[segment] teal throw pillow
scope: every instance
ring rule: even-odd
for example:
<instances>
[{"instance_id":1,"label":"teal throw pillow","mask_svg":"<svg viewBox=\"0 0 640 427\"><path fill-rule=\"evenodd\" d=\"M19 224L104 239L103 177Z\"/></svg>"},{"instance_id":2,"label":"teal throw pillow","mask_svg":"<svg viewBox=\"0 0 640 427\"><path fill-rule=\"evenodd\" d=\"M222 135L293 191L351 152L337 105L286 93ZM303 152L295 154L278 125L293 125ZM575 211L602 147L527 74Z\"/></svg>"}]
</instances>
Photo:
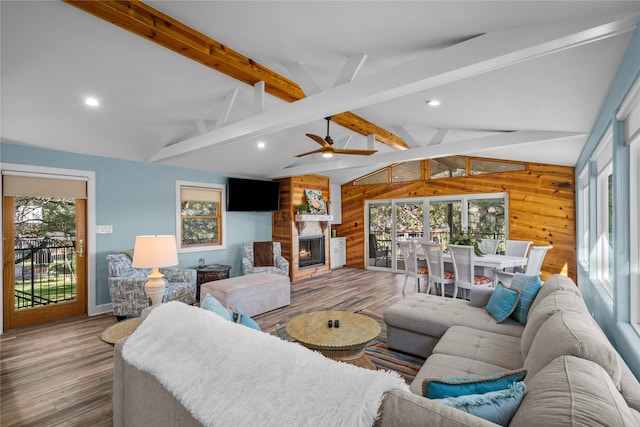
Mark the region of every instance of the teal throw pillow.
<instances>
[{"instance_id":1,"label":"teal throw pillow","mask_svg":"<svg viewBox=\"0 0 640 427\"><path fill-rule=\"evenodd\" d=\"M260 326L248 315L238 308L232 306L233 316L233 321L256 330L261 331Z\"/></svg>"},{"instance_id":2,"label":"teal throw pillow","mask_svg":"<svg viewBox=\"0 0 640 427\"><path fill-rule=\"evenodd\" d=\"M204 299L201 303L201 308L207 310L211 311L219 315L225 319L225 320L232 321L232 317L229 311L214 297L207 293Z\"/></svg>"},{"instance_id":3,"label":"teal throw pillow","mask_svg":"<svg viewBox=\"0 0 640 427\"><path fill-rule=\"evenodd\" d=\"M527 323L527 321L529 310L536 296L542 285L541 279L537 275L531 276L525 275L520 273L516 273L512 280L510 288L515 289L520 291L520 298L516 308L511 316L513 318L523 325Z\"/></svg>"},{"instance_id":4,"label":"teal throw pillow","mask_svg":"<svg viewBox=\"0 0 640 427\"><path fill-rule=\"evenodd\" d=\"M480 394L433 400L455 408L503 426L507 426L521 403L526 386L521 381L513 384L507 389Z\"/></svg>"},{"instance_id":5,"label":"teal throw pillow","mask_svg":"<svg viewBox=\"0 0 640 427\"><path fill-rule=\"evenodd\" d=\"M520 291L516 289L511 289L506 287L501 283L498 284L491 296L488 303L485 308L489 314L490 314L496 319L497 323L501 323L509 317L513 313L517 306L520 296Z\"/></svg>"},{"instance_id":6,"label":"teal throw pillow","mask_svg":"<svg viewBox=\"0 0 640 427\"><path fill-rule=\"evenodd\" d=\"M433 399L438 399L450 397L456 397L477 394L481 394L506 389L514 383L521 381L526 377L527 369L519 369L495 374L486 377L476 378L455 378L433 379L427 379L423 381L423 396Z\"/></svg>"}]
</instances>

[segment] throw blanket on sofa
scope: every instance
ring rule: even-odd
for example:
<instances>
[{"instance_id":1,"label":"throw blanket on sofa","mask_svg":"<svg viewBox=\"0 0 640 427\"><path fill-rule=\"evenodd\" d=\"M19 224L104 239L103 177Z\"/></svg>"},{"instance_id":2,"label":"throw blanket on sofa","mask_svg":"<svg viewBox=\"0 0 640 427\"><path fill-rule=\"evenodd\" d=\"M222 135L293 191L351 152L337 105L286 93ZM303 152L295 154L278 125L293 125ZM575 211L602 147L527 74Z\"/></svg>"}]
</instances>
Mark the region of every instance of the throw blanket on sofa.
<instances>
[{"instance_id":1,"label":"throw blanket on sofa","mask_svg":"<svg viewBox=\"0 0 640 427\"><path fill-rule=\"evenodd\" d=\"M385 371L372 371L333 361L300 345L284 341L274 336L227 321L212 312L177 302L169 302L154 309L140 326L125 342L122 354L127 362L157 378L193 415L200 423L210 426L371 426L376 419L384 393L392 389L409 389L397 373Z\"/></svg>"}]
</instances>

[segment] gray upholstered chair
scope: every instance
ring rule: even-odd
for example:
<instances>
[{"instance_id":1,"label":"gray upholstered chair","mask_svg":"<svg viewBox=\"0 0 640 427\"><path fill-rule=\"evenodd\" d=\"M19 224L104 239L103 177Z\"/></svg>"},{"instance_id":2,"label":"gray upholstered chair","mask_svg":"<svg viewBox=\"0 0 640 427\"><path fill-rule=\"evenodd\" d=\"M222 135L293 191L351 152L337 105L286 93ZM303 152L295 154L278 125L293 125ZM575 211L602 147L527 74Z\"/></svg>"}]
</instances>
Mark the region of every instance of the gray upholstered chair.
<instances>
[{"instance_id":1,"label":"gray upholstered chair","mask_svg":"<svg viewBox=\"0 0 640 427\"><path fill-rule=\"evenodd\" d=\"M254 262L256 258L254 255L254 242L248 242L243 244L243 256L242 261L244 274L268 273L279 274L285 276L289 276L289 263L282 255L280 242L272 242L273 262L269 265L258 265Z\"/></svg>"},{"instance_id":2,"label":"gray upholstered chair","mask_svg":"<svg viewBox=\"0 0 640 427\"><path fill-rule=\"evenodd\" d=\"M139 317L144 309L150 305L145 292L145 285L147 281L147 275L151 273L151 269L137 269L133 267L131 258L125 253L106 255L109 274L108 281L113 311L117 317ZM178 300L187 304L192 304L196 302L197 274L196 269L167 268L159 268L160 272L165 275L166 287L163 302Z\"/></svg>"}]
</instances>

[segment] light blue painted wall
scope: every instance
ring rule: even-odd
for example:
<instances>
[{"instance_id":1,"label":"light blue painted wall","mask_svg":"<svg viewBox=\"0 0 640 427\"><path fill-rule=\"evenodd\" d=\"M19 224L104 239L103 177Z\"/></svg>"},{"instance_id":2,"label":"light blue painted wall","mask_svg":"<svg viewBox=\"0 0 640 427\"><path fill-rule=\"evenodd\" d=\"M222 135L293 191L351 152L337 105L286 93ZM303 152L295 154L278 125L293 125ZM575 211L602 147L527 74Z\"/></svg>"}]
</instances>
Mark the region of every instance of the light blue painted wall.
<instances>
[{"instance_id":1,"label":"light blue painted wall","mask_svg":"<svg viewBox=\"0 0 640 427\"><path fill-rule=\"evenodd\" d=\"M636 377L640 378L640 338L634 329L629 324L630 303L629 298L630 281L629 252L630 221L638 221L638 218L629 218L629 205L628 196L630 188L629 150L624 141L624 127L615 118L618 109L634 83L640 76L640 28L635 32L613 82L596 124L576 165L576 183L583 167L590 167L590 188L592 201L596 193L596 174L589 162L599 142L611 125L613 132L613 141L614 233L614 300L607 294L593 277L589 278L589 267L578 263L578 283L593 316L633 371ZM596 206L593 201L590 206L590 242L583 242L583 236L578 233L577 247L589 247L592 254L595 252L596 226ZM578 196L576 202L578 223L582 222L582 197ZM595 255L592 255L590 264L595 260ZM637 187L630 190L638 192Z\"/></svg>"},{"instance_id":2,"label":"light blue painted wall","mask_svg":"<svg viewBox=\"0 0 640 427\"><path fill-rule=\"evenodd\" d=\"M226 176L201 171L172 167L50 150L0 142L0 158L2 162L58 168L94 171L96 176L96 225L113 225L113 234L88 234L96 238L96 306L110 303L107 281L108 274L105 258L107 254L133 248L136 235L151 234L176 234L175 180L220 184L226 184ZM229 212L227 216L227 250L198 252L179 255L179 265L183 267L197 265L199 257L208 262L232 265L231 276L241 275L241 247L243 242L272 240L271 213L243 213Z\"/></svg>"}]
</instances>

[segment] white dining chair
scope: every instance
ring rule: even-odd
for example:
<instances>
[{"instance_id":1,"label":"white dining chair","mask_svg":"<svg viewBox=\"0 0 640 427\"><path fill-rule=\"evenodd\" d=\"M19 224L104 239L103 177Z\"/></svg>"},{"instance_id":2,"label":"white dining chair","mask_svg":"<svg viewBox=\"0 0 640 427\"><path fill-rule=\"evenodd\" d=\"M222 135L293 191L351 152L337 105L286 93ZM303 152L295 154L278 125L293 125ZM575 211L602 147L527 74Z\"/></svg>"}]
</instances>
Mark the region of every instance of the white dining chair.
<instances>
[{"instance_id":1,"label":"white dining chair","mask_svg":"<svg viewBox=\"0 0 640 427\"><path fill-rule=\"evenodd\" d=\"M497 248L500 241L499 239L481 239L478 245L483 254L496 254Z\"/></svg>"},{"instance_id":2,"label":"white dining chair","mask_svg":"<svg viewBox=\"0 0 640 427\"><path fill-rule=\"evenodd\" d=\"M545 246L531 246L528 253L527 262L525 268L519 271L511 272L500 270L495 270L495 274L499 282L501 282L509 288L513 277L516 273L522 273L529 276L540 275L541 273L541 267L548 251L552 249L553 245L549 245Z\"/></svg>"},{"instance_id":3,"label":"white dining chair","mask_svg":"<svg viewBox=\"0 0 640 427\"><path fill-rule=\"evenodd\" d=\"M533 243L532 241L512 240L507 240L505 247L505 255L510 256L527 257L528 252L530 247ZM517 267L510 267L505 269L506 272L515 272Z\"/></svg>"},{"instance_id":4,"label":"white dining chair","mask_svg":"<svg viewBox=\"0 0 640 427\"><path fill-rule=\"evenodd\" d=\"M463 289L465 294L464 298L468 300L468 293L473 288L478 286L489 287L492 285L492 278L475 274L474 260L475 256L473 246L459 245L448 245L451 256L454 270L454 289L453 298L457 298L458 289Z\"/></svg>"},{"instance_id":5,"label":"white dining chair","mask_svg":"<svg viewBox=\"0 0 640 427\"><path fill-rule=\"evenodd\" d=\"M420 285L423 281L426 285L426 293L430 293L430 286L428 268L424 266L420 266L418 263L417 251L415 242L410 240L400 241L399 243L403 258L405 270L405 278L402 292L404 296L407 283L409 278L413 278L415 280L417 292L420 292Z\"/></svg>"},{"instance_id":6,"label":"white dining chair","mask_svg":"<svg viewBox=\"0 0 640 427\"><path fill-rule=\"evenodd\" d=\"M442 298L445 296L445 284L454 284L454 274L450 272L445 271L444 266L444 259L442 247L440 244L430 243L420 241L415 244L421 248L421 252L425 255L429 272L429 291L432 284L436 290L440 286Z\"/></svg>"}]
</instances>

